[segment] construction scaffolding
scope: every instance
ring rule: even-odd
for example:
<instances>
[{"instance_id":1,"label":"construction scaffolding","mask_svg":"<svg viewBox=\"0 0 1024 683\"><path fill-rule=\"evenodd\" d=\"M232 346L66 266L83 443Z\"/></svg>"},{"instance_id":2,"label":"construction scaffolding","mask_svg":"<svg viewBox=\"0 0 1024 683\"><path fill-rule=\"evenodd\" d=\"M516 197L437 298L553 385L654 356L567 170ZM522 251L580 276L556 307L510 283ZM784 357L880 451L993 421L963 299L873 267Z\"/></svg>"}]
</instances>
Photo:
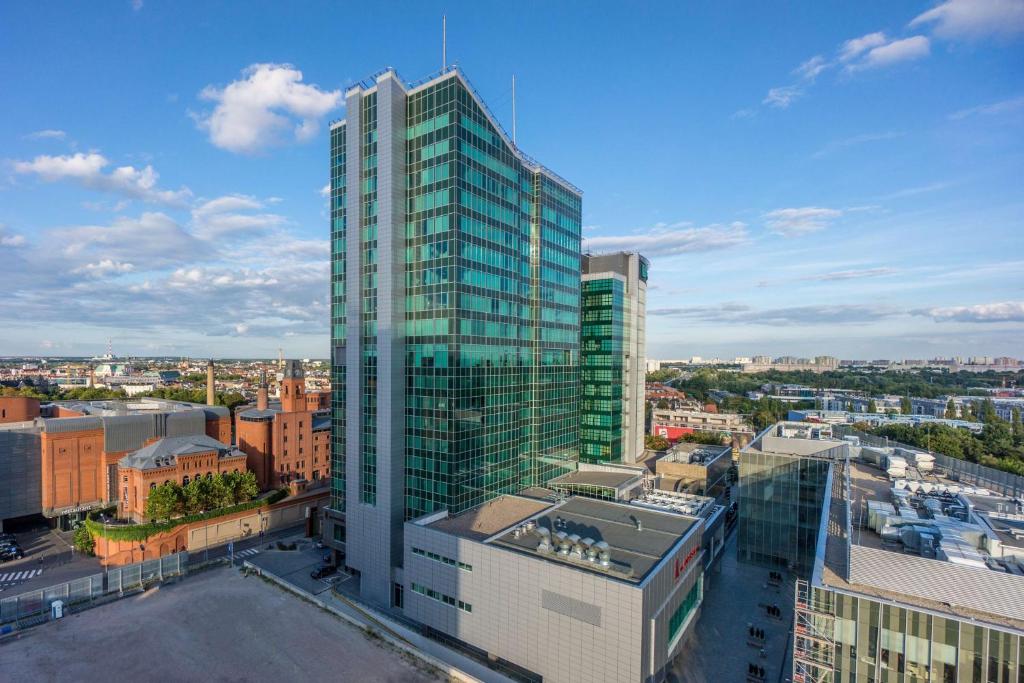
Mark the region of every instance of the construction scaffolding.
<instances>
[{"instance_id":1,"label":"construction scaffolding","mask_svg":"<svg viewBox=\"0 0 1024 683\"><path fill-rule=\"evenodd\" d=\"M797 580L795 587L795 619L794 624L793 683L833 683L834 677L835 646L834 637L835 620L834 609L830 601L817 598L807 580Z\"/></svg>"}]
</instances>

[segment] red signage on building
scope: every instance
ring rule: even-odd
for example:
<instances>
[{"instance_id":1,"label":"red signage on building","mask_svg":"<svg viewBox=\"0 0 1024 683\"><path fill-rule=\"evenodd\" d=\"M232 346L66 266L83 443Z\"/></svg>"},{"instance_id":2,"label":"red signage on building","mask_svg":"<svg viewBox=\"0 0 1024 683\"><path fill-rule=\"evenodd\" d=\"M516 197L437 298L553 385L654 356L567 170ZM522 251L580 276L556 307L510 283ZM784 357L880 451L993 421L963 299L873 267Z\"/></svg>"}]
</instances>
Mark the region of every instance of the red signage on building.
<instances>
[{"instance_id":1,"label":"red signage on building","mask_svg":"<svg viewBox=\"0 0 1024 683\"><path fill-rule=\"evenodd\" d=\"M700 548L699 546L695 546L688 554L686 557L681 560L677 557L675 561L674 574L674 579L677 580L685 571L688 565L699 552Z\"/></svg>"}]
</instances>

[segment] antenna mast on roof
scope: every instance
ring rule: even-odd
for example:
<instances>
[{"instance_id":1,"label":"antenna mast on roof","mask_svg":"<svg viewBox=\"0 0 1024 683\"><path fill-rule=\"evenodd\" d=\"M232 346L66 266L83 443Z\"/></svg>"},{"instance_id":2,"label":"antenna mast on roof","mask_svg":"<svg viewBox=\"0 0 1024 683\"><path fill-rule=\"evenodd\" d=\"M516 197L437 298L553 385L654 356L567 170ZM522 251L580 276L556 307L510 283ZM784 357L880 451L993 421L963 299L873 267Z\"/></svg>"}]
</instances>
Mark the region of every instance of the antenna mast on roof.
<instances>
[{"instance_id":1,"label":"antenna mast on roof","mask_svg":"<svg viewBox=\"0 0 1024 683\"><path fill-rule=\"evenodd\" d=\"M516 81L514 73L512 76L512 141L515 146L516 143L516 89L515 87Z\"/></svg>"},{"instance_id":2,"label":"antenna mast on roof","mask_svg":"<svg viewBox=\"0 0 1024 683\"><path fill-rule=\"evenodd\" d=\"M447 69L446 46L446 15L443 15L442 20L442 73L446 73Z\"/></svg>"}]
</instances>

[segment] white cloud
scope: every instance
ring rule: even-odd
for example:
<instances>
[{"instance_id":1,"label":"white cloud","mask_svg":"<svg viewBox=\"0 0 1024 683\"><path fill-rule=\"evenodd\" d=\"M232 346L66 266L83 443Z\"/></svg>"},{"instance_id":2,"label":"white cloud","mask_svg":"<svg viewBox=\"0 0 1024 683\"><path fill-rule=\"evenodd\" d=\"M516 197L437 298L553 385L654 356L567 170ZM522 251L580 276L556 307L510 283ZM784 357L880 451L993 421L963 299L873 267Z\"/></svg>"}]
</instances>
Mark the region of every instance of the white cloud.
<instances>
[{"instance_id":1,"label":"white cloud","mask_svg":"<svg viewBox=\"0 0 1024 683\"><path fill-rule=\"evenodd\" d=\"M801 64L793 73L805 80L812 81L823 71L831 66L822 55L817 55Z\"/></svg>"},{"instance_id":2,"label":"white cloud","mask_svg":"<svg viewBox=\"0 0 1024 683\"><path fill-rule=\"evenodd\" d=\"M104 259L94 263L88 263L74 270L73 272L99 278L104 277L129 273L135 271L135 267L132 263L115 261L108 259Z\"/></svg>"},{"instance_id":3,"label":"white cloud","mask_svg":"<svg viewBox=\"0 0 1024 683\"><path fill-rule=\"evenodd\" d=\"M885 45L889 41L883 32L875 32L863 36L845 41L840 47L838 57L840 61L846 63L856 58L866 51L879 46Z\"/></svg>"},{"instance_id":4,"label":"white cloud","mask_svg":"<svg viewBox=\"0 0 1024 683\"><path fill-rule=\"evenodd\" d=\"M930 40L924 36L913 36L908 38L893 41L869 50L860 61L846 65L847 71L856 71L887 66L928 56L930 52Z\"/></svg>"},{"instance_id":5,"label":"white cloud","mask_svg":"<svg viewBox=\"0 0 1024 683\"><path fill-rule=\"evenodd\" d=\"M149 202L179 206L184 204L191 195L191 191L184 187L177 191L158 189L157 184L159 175L150 164L141 169L131 166L118 167L107 173L103 171L111 163L106 157L96 152L57 156L41 155L30 161L17 161L12 165L16 173L33 174L47 182L70 181L90 189L115 193Z\"/></svg>"},{"instance_id":6,"label":"white cloud","mask_svg":"<svg viewBox=\"0 0 1024 683\"><path fill-rule=\"evenodd\" d=\"M818 207L779 208L769 212L764 216L769 227L773 232L784 237L802 236L826 228L831 221L842 215L842 210Z\"/></svg>"},{"instance_id":7,"label":"white cloud","mask_svg":"<svg viewBox=\"0 0 1024 683\"><path fill-rule=\"evenodd\" d=\"M921 310L916 313L931 316L938 322L945 322L949 321L958 322L981 323L1014 322L1024 322L1024 301L1010 301L1006 302L952 307L941 307Z\"/></svg>"},{"instance_id":8,"label":"white cloud","mask_svg":"<svg viewBox=\"0 0 1024 683\"><path fill-rule=\"evenodd\" d=\"M898 274L898 270L887 267L879 267L875 268L847 270L843 271L836 271L803 277L801 280L808 281L817 281L821 282L838 281L879 277Z\"/></svg>"},{"instance_id":9,"label":"white cloud","mask_svg":"<svg viewBox=\"0 0 1024 683\"><path fill-rule=\"evenodd\" d=\"M167 215L159 212L147 212L136 218L118 217L108 226L72 226L49 231L48 236L66 259L83 267L91 263L102 263L108 260L113 263L145 263L152 268L182 260L209 258L209 248Z\"/></svg>"},{"instance_id":10,"label":"white cloud","mask_svg":"<svg viewBox=\"0 0 1024 683\"><path fill-rule=\"evenodd\" d=\"M785 307L770 309L756 309L748 305L736 303L726 303L721 305L647 309L648 315L671 317L698 323L709 323L717 325L793 325L826 326L872 322L892 317L901 314L898 310L884 306L853 304L816 305Z\"/></svg>"},{"instance_id":11,"label":"white cloud","mask_svg":"<svg viewBox=\"0 0 1024 683\"><path fill-rule=\"evenodd\" d=\"M716 224L700 227L694 227L689 223L659 224L647 232L628 235L583 238L583 250L594 253L611 252L624 250L637 251L648 257L677 255L685 253L700 252L731 248L749 242L745 224L737 221L727 225Z\"/></svg>"},{"instance_id":12,"label":"white cloud","mask_svg":"<svg viewBox=\"0 0 1024 683\"><path fill-rule=\"evenodd\" d=\"M319 191L320 195L325 198L329 198L331 191L330 183L323 186Z\"/></svg>"},{"instance_id":13,"label":"white cloud","mask_svg":"<svg viewBox=\"0 0 1024 683\"><path fill-rule=\"evenodd\" d=\"M1016 111L1024 107L1024 96L1017 97L990 104L973 107L955 112L948 117L953 120L960 120L977 115L996 115Z\"/></svg>"},{"instance_id":14,"label":"white cloud","mask_svg":"<svg viewBox=\"0 0 1024 683\"><path fill-rule=\"evenodd\" d=\"M144 4L143 0L131 0L131 6L134 11L139 11L143 8L143 4Z\"/></svg>"},{"instance_id":15,"label":"white cloud","mask_svg":"<svg viewBox=\"0 0 1024 683\"><path fill-rule=\"evenodd\" d=\"M264 203L254 197L242 195L228 195L201 203L192 211L193 223L196 235L204 239L217 239L267 233L270 229L284 225L287 221L283 216L270 213L248 213L265 207Z\"/></svg>"},{"instance_id":16,"label":"white cloud","mask_svg":"<svg viewBox=\"0 0 1024 683\"><path fill-rule=\"evenodd\" d=\"M23 234L9 233L5 225L0 224L0 247L5 247L14 248L26 246L27 241Z\"/></svg>"},{"instance_id":17,"label":"white cloud","mask_svg":"<svg viewBox=\"0 0 1024 683\"><path fill-rule=\"evenodd\" d=\"M282 133L290 129L297 141L309 140L317 132L321 118L342 103L341 90L323 91L316 86L302 83L302 72L287 64L252 64L243 70L241 79L232 82L222 89L209 85L200 94L200 98L217 103L213 111L196 117L199 126L209 134L210 140L214 145L233 152L253 153L280 142Z\"/></svg>"},{"instance_id":18,"label":"white cloud","mask_svg":"<svg viewBox=\"0 0 1024 683\"><path fill-rule=\"evenodd\" d=\"M763 104L776 108L780 108L784 109L789 107L791 103L800 98L803 94L803 90L798 86L784 86L770 89L767 95L762 101Z\"/></svg>"},{"instance_id":19,"label":"white cloud","mask_svg":"<svg viewBox=\"0 0 1024 683\"><path fill-rule=\"evenodd\" d=\"M909 25L915 27L926 25L931 27L935 35L948 39L977 39L989 36L998 36L1005 37L1024 32L1024 0L947 0L937 6L921 14L912 20Z\"/></svg>"},{"instance_id":20,"label":"white cloud","mask_svg":"<svg viewBox=\"0 0 1024 683\"><path fill-rule=\"evenodd\" d=\"M851 147L871 142L888 140L902 137L905 133L893 131L863 134L830 142L810 156L813 158L821 158L842 150Z\"/></svg>"},{"instance_id":21,"label":"white cloud","mask_svg":"<svg viewBox=\"0 0 1024 683\"><path fill-rule=\"evenodd\" d=\"M36 140L52 139L59 140L63 140L66 136L66 131L55 129L45 129L30 133L23 137L27 138L25 139Z\"/></svg>"}]
</instances>

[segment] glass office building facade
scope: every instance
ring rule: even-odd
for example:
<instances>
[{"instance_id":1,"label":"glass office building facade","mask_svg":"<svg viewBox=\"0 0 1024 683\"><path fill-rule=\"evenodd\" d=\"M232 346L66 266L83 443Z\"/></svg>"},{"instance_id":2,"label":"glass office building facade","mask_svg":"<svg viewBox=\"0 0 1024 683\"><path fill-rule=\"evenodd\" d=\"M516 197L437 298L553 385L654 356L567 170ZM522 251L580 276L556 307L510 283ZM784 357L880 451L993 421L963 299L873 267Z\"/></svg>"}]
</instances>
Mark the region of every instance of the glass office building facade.
<instances>
[{"instance_id":1,"label":"glass office building facade","mask_svg":"<svg viewBox=\"0 0 1024 683\"><path fill-rule=\"evenodd\" d=\"M617 278L603 278L582 282L581 377L581 434L580 459L587 462L622 462L623 393L624 345L625 282Z\"/></svg>"},{"instance_id":2,"label":"glass office building facade","mask_svg":"<svg viewBox=\"0 0 1024 683\"><path fill-rule=\"evenodd\" d=\"M635 463L643 459L646 357L645 350L646 288L648 260L632 251L599 255L585 255L582 260L581 315L581 364L580 459L587 462Z\"/></svg>"},{"instance_id":3,"label":"glass office building facade","mask_svg":"<svg viewBox=\"0 0 1024 683\"><path fill-rule=\"evenodd\" d=\"M737 534L738 557L742 561L773 567L793 569L798 575L808 575L813 567L820 519L831 463L828 459L779 454L746 449L739 453L739 518Z\"/></svg>"},{"instance_id":4,"label":"glass office building facade","mask_svg":"<svg viewBox=\"0 0 1024 683\"><path fill-rule=\"evenodd\" d=\"M347 119L332 126L332 324L334 399L333 507L347 517L348 555L360 570L358 543L390 546L398 564L402 521L444 508L455 514L499 495L542 484L566 471L579 456L580 191L521 154L510 142L459 71L451 70L420 86L409 89L391 70L347 93ZM354 539L354 527L371 529Z\"/></svg>"},{"instance_id":5,"label":"glass office building facade","mask_svg":"<svg viewBox=\"0 0 1024 683\"><path fill-rule=\"evenodd\" d=\"M867 597L838 593L822 587L812 587L813 608L820 613L820 628L831 629L834 635L829 658L833 659L831 680L835 683L1024 683L1024 636L1019 632L967 619L957 619Z\"/></svg>"}]
</instances>

